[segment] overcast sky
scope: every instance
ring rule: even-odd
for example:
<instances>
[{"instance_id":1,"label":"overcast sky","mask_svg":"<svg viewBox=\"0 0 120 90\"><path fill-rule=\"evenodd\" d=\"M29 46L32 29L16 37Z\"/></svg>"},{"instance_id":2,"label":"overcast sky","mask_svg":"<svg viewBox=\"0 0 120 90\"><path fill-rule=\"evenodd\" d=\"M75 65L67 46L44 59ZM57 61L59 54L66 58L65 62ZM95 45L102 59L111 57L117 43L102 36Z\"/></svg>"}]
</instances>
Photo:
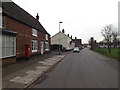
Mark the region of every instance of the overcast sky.
<instances>
[{"instance_id":1,"label":"overcast sky","mask_svg":"<svg viewBox=\"0 0 120 90\"><path fill-rule=\"evenodd\" d=\"M51 35L52 36L58 32L59 30L59 22L61 21L64 23L61 23L61 30L64 28L66 34L70 34L70 36L77 37L78 39L82 39L82 43L87 43L90 37L94 37L97 41L101 41L103 38L101 34L101 28L108 24L114 24L116 27L118 24L118 1L120 1L120 0L11 0L13 1L29 13L33 16L36 17L36 14L39 13L40 18L40 22L43 26Z\"/></svg>"}]
</instances>

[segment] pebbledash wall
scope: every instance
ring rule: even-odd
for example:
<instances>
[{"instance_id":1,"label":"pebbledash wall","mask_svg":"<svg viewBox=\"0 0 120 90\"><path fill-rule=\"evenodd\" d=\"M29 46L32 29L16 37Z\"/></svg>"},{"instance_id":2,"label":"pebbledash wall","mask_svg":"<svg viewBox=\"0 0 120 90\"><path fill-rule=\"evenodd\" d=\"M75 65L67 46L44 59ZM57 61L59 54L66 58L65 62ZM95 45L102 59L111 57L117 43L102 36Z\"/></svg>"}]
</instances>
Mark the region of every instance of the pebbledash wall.
<instances>
[{"instance_id":1,"label":"pebbledash wall","mask_svg":"<svg viewBox=\"0 0 120 90\"><path fill-rule=\"evenodd\" d=\"M34 28L34 27L27 25L24 23L23 23L16 19L12 18L9 16L5 14L3 14L2 17L3 22L2 35L2 59L3 65L5 65L16 62L16 59L18 59L22 57L25 57L25 45L29 45L30 47L30 55L38 54L42 55L41 54L47 53L45 52L50 52L50 34L46 33L48 32L43 32ZM38 20L37 18L36 20Z\"/></svg>"}]
</instances>

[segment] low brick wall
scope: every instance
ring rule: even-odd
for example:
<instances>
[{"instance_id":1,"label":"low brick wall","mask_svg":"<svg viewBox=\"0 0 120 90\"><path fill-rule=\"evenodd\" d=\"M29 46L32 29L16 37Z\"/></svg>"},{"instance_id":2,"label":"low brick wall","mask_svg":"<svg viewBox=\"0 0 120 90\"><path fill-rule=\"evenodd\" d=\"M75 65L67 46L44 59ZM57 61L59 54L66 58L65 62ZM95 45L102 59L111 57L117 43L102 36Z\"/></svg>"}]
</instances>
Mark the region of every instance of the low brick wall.
<instances>
[{"instance_id":1,"label":"low brick wall","mask_svg":"<svg viewBox=\"0 0 120 90\"><path fill-rule=\"evenodd\" d=\"M16 57L10 57L8 58L2 59L2 66L7 66L8 65L16 62Z\"/></svg>"}]
</instances>

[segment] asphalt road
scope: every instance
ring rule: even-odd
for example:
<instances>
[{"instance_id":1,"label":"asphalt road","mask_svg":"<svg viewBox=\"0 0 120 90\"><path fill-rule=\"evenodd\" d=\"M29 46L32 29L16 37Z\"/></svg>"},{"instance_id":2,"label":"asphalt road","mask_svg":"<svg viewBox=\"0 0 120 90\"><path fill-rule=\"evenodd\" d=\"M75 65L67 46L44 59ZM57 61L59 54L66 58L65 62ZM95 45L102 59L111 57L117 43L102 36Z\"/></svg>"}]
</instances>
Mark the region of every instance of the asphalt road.
<instances>
[{"instance_id":1,"label":"asphalt road","mask_svg":"<svg viewBox=\"0 0 120 90\"><path fill-rule=\"evenodd\" d=\"M118 62L116 60L108 58L104 56L97 53L91 51L87 49L82 49L80 53L74 53L72 52L50 72L46 73L43 80L40 79L34 83L31 87L34 88L117 88L118 86Z\"/></svg>"}]
</instances>

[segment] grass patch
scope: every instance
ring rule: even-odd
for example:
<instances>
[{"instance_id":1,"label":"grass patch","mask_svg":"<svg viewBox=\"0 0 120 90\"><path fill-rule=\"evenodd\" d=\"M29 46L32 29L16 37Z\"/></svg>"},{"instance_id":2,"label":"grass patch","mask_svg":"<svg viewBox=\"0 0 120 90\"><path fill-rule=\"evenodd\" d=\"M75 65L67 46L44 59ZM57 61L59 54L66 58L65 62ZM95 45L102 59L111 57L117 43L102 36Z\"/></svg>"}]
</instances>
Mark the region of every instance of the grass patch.
<instances>
[{"instance_id":1,"label":"grass patch","mask_svg":"<svg viewBox=\"0 0 120 90\"><path fill-rule=\"evenodd\" d=\"M107 48L96 48L92 50L96 52L97 52L106 56L116 59L120 61L120 48L111 48L111 52L110 55Z\"/></svg>"}]
</instances>

